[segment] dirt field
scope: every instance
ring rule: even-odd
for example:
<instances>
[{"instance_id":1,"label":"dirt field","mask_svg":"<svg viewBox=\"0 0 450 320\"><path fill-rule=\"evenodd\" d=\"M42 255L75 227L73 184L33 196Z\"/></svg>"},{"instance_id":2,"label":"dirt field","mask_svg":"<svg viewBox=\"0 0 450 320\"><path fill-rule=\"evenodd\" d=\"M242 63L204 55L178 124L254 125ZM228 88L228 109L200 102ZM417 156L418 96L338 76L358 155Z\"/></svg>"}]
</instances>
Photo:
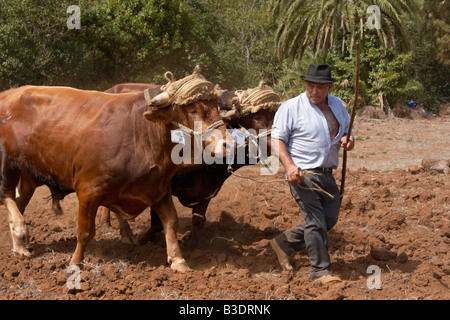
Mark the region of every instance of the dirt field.
<instances>
[{"instance_id":1,"label":"dirt field","mask_svg":"<svg viewBox=\"0 0 450 320\"><path fill-rule=\"evenodd\" d=\"M76 245L77 200L73 193L62 202L65 213L56 217L51 210L46 186L39 188L27 209L26 216L30 234L32 258L15 256L11 251L11 240L6 209L0 207L0 299L16 300L33 299L210 299L214 300L231 299L375 299L427 299L450 300L450 266L449 262L450 224L449 218L450 174L447 165L443 173L422 167L422 159L450 160L450 116L432 118L375 120L355 119L356 148L349 154L345 196L338 224L329 232L333 274L341 275L343 282L336 284L322 285L309 281L310 265L304 251L293 255L292 260L295 270L293 274L282 271L269 244L269 240L291 226L301 223L302 218L285 182L273 182L261 183L233 176L225 184L208 209L201 251L184 249L184 256L192 270L186 274L173 273L166 261L165 243L162 234L156 242L137 247L121 243L116 218L110 231L98 228L95 238L89 245L80 276L82 288L70 290L67 284L73 283L77 272L67 273L68 263ZM190 210L181 206L175 199L180 218L179 239L182 245L190 228ZM266 181L283 177L282 166L276 176L259 176L259 166L241 168L237 173ZM150 223L148 210L130 224L137 233ZM339 169L335 173L336 180L340 181L341 173Z\"/></svg>"}]
</instances>

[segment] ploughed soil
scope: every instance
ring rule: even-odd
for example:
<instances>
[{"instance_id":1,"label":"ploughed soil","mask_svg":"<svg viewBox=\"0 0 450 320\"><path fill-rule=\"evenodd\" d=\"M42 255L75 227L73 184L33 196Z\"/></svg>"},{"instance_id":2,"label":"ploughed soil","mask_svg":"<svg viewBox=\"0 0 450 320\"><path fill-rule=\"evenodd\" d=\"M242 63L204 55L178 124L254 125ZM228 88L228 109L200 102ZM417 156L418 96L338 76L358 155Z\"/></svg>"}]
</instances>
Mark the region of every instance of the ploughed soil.
<instances>
[{"instance_id":1,"label":"ploughed soil","mask_svg":"<svg viewBox=\"0 0 450 320\"><path fill-rule=\"evenodd\" d=\"M444 115L437 117L417 117L413 119L392 118L381 120L356 117L354 133L358 141L355 149L348 153L345 193L338 223L329 233L329 250L332 262L332 273L340 276L343 282L324 285L310 281L310 265L305 251L291 255L291 261L295 270L291 273L282 270L268 241L286 229L301 223L303 219L286 182L274 181L284 178L282 165L276 175L260 175L261 165L243 167L237 173L263 182L232 176L226 181L218 195L212 200L207 212L207 221L203 229L202 248L193 250L187 247L191 222L190 209L184 207L174 198L179 215L179 239L185 259L192 270L184 274L173 272L167 262L164 235L158 236L155 241L138 247L120 242L117 220L112 216L112 229L102 229L97 224L97 234L88 247L85 260L79 271L68 269L68 264L76 245L77 201L75 193L62 200L64 214L56 216L51 209L48 188L38 188L25 213L30 235L31 257L20 257L10 251L12 247L6 208L0 207L0 299L16 300L37 299L199 299L203 300L242 299L427 299L450 300L450 248L450 176L448 163L441 169L421 163L425 159L450 160L450 117ZM130 222L132 228L137 234L151 223L148 209L135 220ZM333 172L338 183L341 179L341 169ZM79 282L78 288L70 289Z\"/></svg>"}]
</instances>

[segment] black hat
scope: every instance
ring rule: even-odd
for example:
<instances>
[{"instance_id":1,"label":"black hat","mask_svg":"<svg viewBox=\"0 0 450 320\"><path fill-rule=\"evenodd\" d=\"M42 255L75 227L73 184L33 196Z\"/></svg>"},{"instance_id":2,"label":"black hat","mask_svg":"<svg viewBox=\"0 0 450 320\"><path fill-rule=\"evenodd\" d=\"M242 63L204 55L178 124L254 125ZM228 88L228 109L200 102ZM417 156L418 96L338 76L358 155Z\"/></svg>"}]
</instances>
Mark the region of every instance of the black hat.
<instances>
[{"instance_id":1,"label":"black hat","mask_svg":"<svg viewBox=\"0 0 450 320\"><path fill-rule=\"evenodd\" d=\"M302 76L301 75L301 79L307 81L317 83L333 83L337 81L337 79L331 77L331 70L329 65L327 64L316 65L314 64L310 64L308 68L306 77Z\"/></svg>"}]
</instances>

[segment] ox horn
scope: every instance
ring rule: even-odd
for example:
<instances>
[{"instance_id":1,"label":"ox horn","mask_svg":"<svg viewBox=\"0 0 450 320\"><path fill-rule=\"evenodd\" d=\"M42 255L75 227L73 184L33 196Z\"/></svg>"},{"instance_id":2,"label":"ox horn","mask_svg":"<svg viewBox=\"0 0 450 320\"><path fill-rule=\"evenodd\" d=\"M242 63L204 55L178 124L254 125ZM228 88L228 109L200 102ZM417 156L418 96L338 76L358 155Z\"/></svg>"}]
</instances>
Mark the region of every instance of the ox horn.
<instances>
[{"instance_id":1,"label":"ox horn","mask_svg":"<svg viewBox=\"0 0 450 320\"><path fill-rule=\"evenodd\" d=\"M233 97L232 102L231 100L232 105L239 105L241 101L240 102L240 98L238 96L234 96L236 97Z\"/></svg>"},{"instance_id":2,"label":"ox horn","mask_svg":"<svg viewBox=\"0 0 450 320\"><path fill-rule=\"evenodd\" d=\"M223 119L230 120L239 116L239 114L237 110L235 109L227 111L225 111L221 112L220 114Z\"/></svg>"},{"instance_id":3,"label":"ox horn","mask_svg":"<svg viewBox=\"0 0 450 320\"><path fill-rule=\"evenodd\" d=\"M161 106L165 104L169 101L170 97L168 93L166 92L162 92L151 100L151 104L155 106Z\"/></svg>"}]
</instances>

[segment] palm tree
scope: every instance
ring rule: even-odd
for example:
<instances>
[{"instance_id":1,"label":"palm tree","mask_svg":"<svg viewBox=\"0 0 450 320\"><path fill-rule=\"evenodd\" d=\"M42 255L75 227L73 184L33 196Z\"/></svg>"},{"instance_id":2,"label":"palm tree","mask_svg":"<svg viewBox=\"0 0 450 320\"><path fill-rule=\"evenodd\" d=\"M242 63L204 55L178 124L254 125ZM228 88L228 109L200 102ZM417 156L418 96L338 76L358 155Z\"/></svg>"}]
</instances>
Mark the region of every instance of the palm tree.
<instances>
[{"instance_id":1,"label":"palm tree","mask_svg":"<svg viewBox=\"0 0 450 320\"><path fill-rule=\"evenodd\" d=\"M399 43L406 48L408 44L408 35L402 19L402 15L418 19L419 7L419 0L285 0L271 0L271 8L274 18L279 20L279 26L276 34L277 52L279 56L292 56L301 59L308 46L316 55L321 51L327 52L332 47L339 45L340 49L344 51L348 42L350 52L358 35L363 39L365 21L370 16L367 12L367 8L372 5L376 5L380 10L381 28L375 30L382 46L386 47L390 45L395 46Z\"/></svg>"}]
</instances>

